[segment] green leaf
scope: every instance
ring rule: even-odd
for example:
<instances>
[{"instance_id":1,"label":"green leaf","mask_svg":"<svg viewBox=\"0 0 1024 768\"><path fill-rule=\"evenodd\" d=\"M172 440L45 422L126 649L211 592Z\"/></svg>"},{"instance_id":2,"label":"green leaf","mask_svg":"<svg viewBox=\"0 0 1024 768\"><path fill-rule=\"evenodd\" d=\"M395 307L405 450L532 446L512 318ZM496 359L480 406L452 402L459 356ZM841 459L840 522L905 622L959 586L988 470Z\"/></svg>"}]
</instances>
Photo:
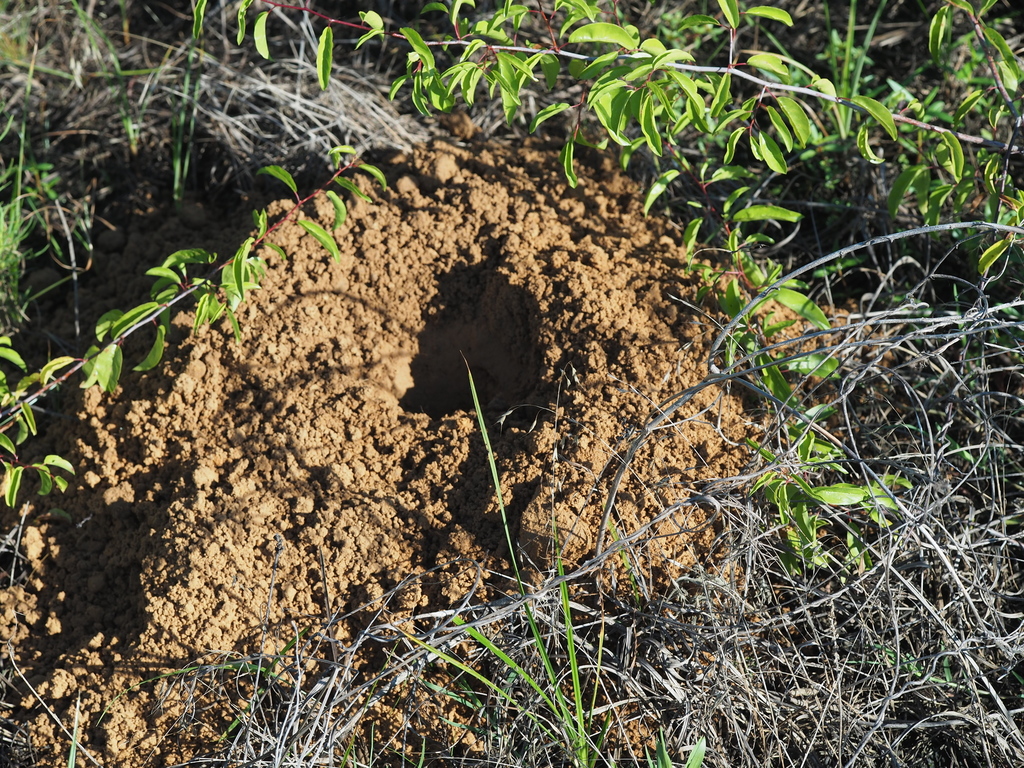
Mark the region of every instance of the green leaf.
<instances>
[{"instance_id":1,"label":"green leaf","mask_svg":"<svg viewBox=\"0 0 1024 768\"><path fill-rule=\"evenodd\" d=\"M182 279L180 274L174 270L163 266L159 266L148 269L144 275L158 277L179 285L181 284Z\"/></svg>"},{"instance_id":2,"label":"green leaf","mask_svg":"<svg viewBox=\"0 0 1024 768\"><path fill-rule=\"evenodd\" d=\"M871 492L868 488L847 483L842 483L833 485L818 487L811 487L808 495L821 503L832 505L846 506L859 504L870 498Z\"/></svg>"},{"instance_id":3,"label":"green leaf","mask_svg":"<svg viewBox=\"0 0 1024 768\"><path fill-rule=\"evenodd\" d=\"M779 174L785 174L789 171L786 163L781 150L777 143L769 135L762 131L758 133L756 139L762 151L762 159L769 168Z\"/></svg>"},{"instance_id":4,"label":"green leaf","mask_svg":"<svg viewBox=\"0 0 1024 768\"><path fill-rule=\"evenodd\" d=\"M73 466L65 459L57 455L49 454L43 460L44 465L61 469L71 474L75 474Z\"/></svg>"},{"instance_id":5,"label":"green leaf","mask_svg":"<svg viewBox=\"0 0 1024 768\"><path fill-rule=\"evenodd\" d=\"M382 17L376 11L360 11L359 15L362 21L373 30L383 30L383 26L384 26Z\"/></svg>"},{"instance_id":6,"label":"green leaf","mask_svg":"<svg viewBox=\"0 0 1024 768\"><path fill-rule=\"evenodd\" d=\"M371 30L362 35L356 42L355 49L358 50L367 42L378 37L383 37L384 33L380 30L372 29ZM395 84L400 86L400 82ZM393 92L395 86L393 84Z\"/></svg>"},{"instance_id":7,"label":"green leaf","mask_svg":"<svg viewBox=\"0 0 1024 768\"><path fill-rule=\"evenodd\" d=\"M619 51L613 51L599 56L589 63L579 62L583 64L574 74L572 71L572 61L570 64L570 73L579 80L586 80L596 78L603 73L609 65L617 61L619 56ZM617 71L624 72L629 69L624 67L620 69L612 70L608 75Z\"/></svg>"},{"instance_id":8,"label":"green leaf","mask_svg":"<svg viewBox=\"0 0 1024 768\"><path fill-rule=\"evenodd\" d=\"M4 500L8 507L14 507L16 502L18 492L20 488L24 467L8 465L6 469L4 480Z\"/></svg>"},{"instance_id":9,"label":"green leaf","mask_svg":"<svg viewBox=\"0 0 1024 768\"><path fill-rule=\"evenodd\" d=\"M790 79L789 69L783 61L781 57L775 54L761 53L752 55L748 58L747 63L751 66L764 71L769 72L779 77L785 83L789 83Z\"/></svg>"},{"instance_id":10,"label":"green leaf","mask_svg":"<svg viewBox=\"0 0 1024 768\"><path fill-rule=\"evenodd\" d=\"M387 183L385 175L377 166L366 163L363 163L358 166L358 170L366 173L374 178L385 191L387 188Z\"/></svg>"},{"instance_id":11,"label":"green leaf","mask_svg":"<svg viewBox=\"0 0 1024 768\"><path fill-rule=\"evenodd\" d=\"M7 346L0 346L0 359L4 359L18 367L21 371L26 371L27 369L26 365L21 355L16 351Z\"/></svg>"},{"instance_id":12,"label":"green leaf","mask_svg":"<svg viewBox=\"0 0 1024 768\"><path fill-rule=\"evenodd\" d=\"M810 124L808 117L799 102L789 97L779 96L777 100L779 107L786 117L795 135L797 145L801 148L805 147L811 135Z\"/></svg>"},{"instance_id":13,"label":"green leaf","mask_svg":"<svg viewBox=\"0 0 1024 768\"><path fill-rule=\"evenodd\" d=\"M238 28L236 40L236 45L241 45L244 39L246 27L246 17L248 8L251 6L254 0L241 0L237 13L237 24Z\"/></svg>"},{"instance_id":14,"label":"green leaf","mask_svg":"<svg viewBox=\"0 0 1024 768\"><path fill-rule=\"evenodd\" d=\"M647 140L648 145L654 155L661 157L662 153L662 141L654 114L654 98L649 90L643 93L640 105L639 120L641 131Z\"/></svg>"},{"instance_id":15,"label":"green leaf","mask_svg":"<svg viewBox=\"0 0 1024 768\"><path fill-rule=\"evenodd\" d=\"M763 380L771 394L779 400L784 403L788 402L792 397L792 390L784 375L778 367L774 365L769 365L760 371Z\"/></svg>"},{"instance_id":16,"label":"green leaf","mask_svg":"<svg viewBox=\"0 0 1024 768\"><path fill-rule=\"evenodd\" d=\"M907 191L921 173L926 170L923 166L918 165L904 169L899 175L895 181L888 197L888 209L891 217L895 219L898 213L898 209L905 199Z\"/></svg>"},{"instance_id":17,"label":"green leaf","mask_svg":"<svg viewBox=\"0 0 1024 768\"><path fill-rule=\"evenodd\" d=\"M834 98L837 94L835 87L831 80L814 76L811 83L811 87L821 92Z\"/></svg>"},{"instance_id":18,"label":"green leaf","mask_svg":"<svg viewBox=\"0 0 1024 768\"><path fill-rule=\"evenodd\" d=\"M215 307L216 301L212 294L206 293L200 297L197 302L194 315L193 332L196 332L203 325L209 321L211 317L216 311Z\"/></svg>"},{"instance_id":19,"label":"green leaf","mask_svg":"<svg viewBox=\"0 0 1024 768\"><path fill-rule=\"evenodd\" d=\"M775 205L752 205L735 213L729 218L735 222L742 222L766 220L777 220L791 222L796 222L803 218L802 214Z\"/></svg>"},{"instance_id":20,"label":"green leaf","mask_svg":"<svg viewBox=\"0 0 1024 768\"><path fill-rule=\"evenodd\" d=\"M978 270L981 275L985 276L994 263L1005 253L1011 244L1010 240L1005 238L998 241L988 248L980 255L978 265Z\"/></svg>"},{"instance_id":21,"label":"green leaf","mask_svg":"<svg viewBox=\"0 0 1024 768\"><path fill-rule=\"evenodd\" d=\"M692 27L710 24L716 26L721 26L720 22L715 18L711 16L703 14L695 14L686 17L673 27L675 31L679 32Z\"/></svg>"},{"instance_id":22,"label":"green leaf","mask_svg":"<svg viewBox=\"0 0 1024 768\"><path fill-rule=\"evenodd\" d=\"M693 747L689 756L683 768L700 768L703 764L706 752L706 737L701 737ZM665 748L663 742L659 739L659 747ZM671 762L669 758L669 764L671 767Z\"/></svg>"},{"instance_id":23,"label":"green leaf","mask_svg":"<svg viewBox=\"0 0 1024 768\"><path fill-rule=\"evenodd\" d=\"M98 320L96 326L96 336L98 341L103 341L109 333L113 325L124 313L120 310L114 309L103 314Z\"/></svg>"},{"instance_id":24,"label":"green leaf","mask_svg":"<svg viewBox=\"0 0 1024 768\"><path fill-rule=\"evenodd\" d=\"M984 97L986 91L978 90L970 93L963 101L956 111L953 117L953 125L959 125L967 115L974 107L980 99Z\"/></svg>"},{"instance_id":25,"label":"green leaf","mask_svg":"<svg viewBox=\"0 0 1024 768\"><path fill-rule=\"evenodd\" d=\"M299 220L299 225L325 248L336 262L340 262L341 255L337 244L330 234L319 225L309 220Z\"/></svg>"},{"instance_id":26,"label":"green leaf","mask_svg":"<svg viewBox=\"0 0 1024 768\"><path fill-rule=\"evenodd\" d=\"M350 145L339 145L328 150L328 156L331 160L335 168L340 168L343 160L345 156L353 155L357 154L355 148Z\"/></svg>"},{"instance_id":27,"label":"green leaf","mask_svg":"<svg viewBox=\"0 0 1024 768\"><path fill-rule=\"evenodd\" d=\"M927 198L927 211L925 214L925 222L926 226L933 226L937 224L941 213L941 209L952 192L954 186L950 184L940 184L929 191Z\"/></svg>"},{"instance_id":28,"label":"green leaf","mask_svg":"<svg viewBox=\"0 0 1024 768\"><path fill-rule=\"evenodd\" d=\"M698 217L688 223L684 231L682 240L688 256L692 255L696 245L702 220Z\"/></svg>"},{"instance_id":29,"label":"green leaf","mask_svg":"<svg viewBox=\"0 0 1024 768\"><path fill-rule=\"evenodd\" d=\"M104 349L90 359L83 367L85 378L81 386L84 390L98 383L104 391L111 392L115 391L122 368L122 353L120 347L116 344L108 344Z\"/></svg>"},{"instance_id":30,"label":"green leaf","mask_svg":"<svg viewBox=\"0 0 1024 768\"><path fill-rule=\"evenodd\" d=\"M834 358L822 353L811 353L786 363L787 370L806 375L813 375L822 378L830 378L840 363Z\"/></svg>"},{"instance_id":31,"label":"green leaf","mask_svg":"<svg viewBox=\"0 0 1024 768\"><path fill-rule=\"evenodd\" d=\"M532 65L535 60L529 64L518 55L502 51L496 52L496 58L510 82L516 82L523 83L527 80L535 81L536 78L532 70Z\"/></svg>"},{"instance_id":32,"label":"green leaf","mask_svg":"<svg viewBox=\"0 0 1024 768\"><path fill-rule=\"evenodd\" d=\"M7 433L0 432L0 448L5 450L13 456L16 456L16 448L13 442L6 434Z\"/></svg>"},{"instance_id":33,"label":"green leaf","mask_svg":"<svg viewBox=\"0 0 1024 768\"><path fill-rule=\"evenodd\" d=\"M475 7L475 0L453 0L449 17L453 25L457 25L459 14L463 5L467 5L471 7Z\"/></svg>"},{"instance_id":34,"label":"green leaf","mask_svg":"<svg viewBox=\"0 0 1024 768\"><path fill-rule=\"evenodd\" d=\"M681 74L683 73L667 65L680 61L689 63L695 61L693 55L688 52L677 49L669 49L655 58L651 65L656 69ZM695 87L692 93L696 94ZM727 73L724 77L728 77Z\"/></svg>"},{"instance_id":35,"label":"green leaf","mask_svg":"<svg viewBox=\"0 0 1024 768\"><path fill-rule=\"evenodd\" d=\"M134 308L123 314L114 322L110 326L110 335L112 340L117 340L129 329L146 316L153 313L160 305L155 302L148 302Z\"/></svg>"},{"instance_id":36,"label":"green leaf","mask_svg":"<svg viewBox=\"0 0 1024 768\"><path fill-rule=\"evenodd\" d=\"M532 121L529 127L529 133L535 132L536 128L545 121L569 109L571 105L563 102L550 105L539 112Z\"/></svg>"},{"instance_id":37,"label":"green leaf","mask_svg":"<svg viewBox=\"0 0 1024 768\"><path fill-rule=\"evenodd\" d=\"M164 260L163 265L169 268L182 265L193 264L209 264L216 261L216 254L207 251L203 249L195 248L179 250L173 253Z\"/></svg>"},{"instance_id":38,"label":"green leaf","mask_svg":"<svg viewBox=\"0 0 1024 768\"><path fill-rule=\"evenodd\" d=\"M880 164L884 162L884 158L874 153L869 143L868 136L868 129L867 124L862 124L858 130L856 139L858 148L864 158L873 164Z\"/></svg>"},{"instance_id":39,"label":"green leaf","mask_svg":"<svg viewBox=\"0 0 1024 768\"><path fill-rule=\"evenodd\" d=\"M339 227L343 225L347 218L347 209L343 200L332 190L326 190L326 196L333 206L335 211L335 216L331 231L336 231Z\"/></svg>"},{"instance_id":40,"label":"green leaf","mask_svg":"<svg viewBox=\"0 0 1024 768\"><path fill-rule=\"evenodd\" d=\"M372 202L372 198L358 187L354 182L349 179L341 177L335 178L335 183L354 194L359 198L367 202Z\"/></svg>"},{"instance_id":41,"label":"green leaf","mask_svg":"<svg viewBox=\"0 0 1024 768\"><path fill-rule=\"evenodd\" d=\"M960 181L964 174L964 152L958 139L950 133L941 133L940 138L941 143L936 152L936 158L941 166L952 175L955 180Z\"/></svg>"},{"instance_id":42,"label":"green leaf","mask_svg":"<svg viewBox=\"0 0 1024 768\"><path fill-rule=\"evenodd\" d=\"M518 108L521 104L520 93L522 84L519 74L514 72L510 72L508 67L501 67L499 61L499 67L490 73L498 87L507 125L511 125Z\"/></svg>"},{"instance_id":43,"label":"green leaf","mask_svg":"<svg viewBox=\"0 0 1024 768\"><path fill-rule=\"evenodd\" d=\"M920 171L913 179L911 184L918 203L918 207L922 215L926 215L927 200L932 181L931 172L929 166L920 166Z\"/></svg>"},{"instance_id":44,"label":"green leaf","mask_svg":"<svg viewBox=\"0 0 1024 768\"><path fill-rule=\"evenodd\" d=\"M796 312L821 330L828 330L831 326L823 311L808 297L796 291L786 288L778 288L769 295L770 298Z\"/></svg>"},{"instance_id":45,"label":"green leaf","mask_svg":"<svg viewBox=\"0 0 1024 768\"><path fill-rule=\"evenodd\" d=\"M33 465L33 468L37 471L39 483L38 495L45 495L51 492L53 485L53 478L48 468L41 465Z\"/></svg>"},{"instance_id":46,"label":"green leaf","mask_svg":"<svg viewBox=\"0 0 1024 768\"><path fill-rule=\"evenodd\" d=\"M737 280L731 280L727 285L725 290L718 297L721 308L730 318L737 316L744 306L745 302L740 290L739 285Z\"/></svg>"},{"instance_id":47,"label":"green leaf","mask_svg":"<svg viewBox=\"0 0 1024 768\"><path fill-rule=\"evenodd\" d=\"M645 197L643 208L644 215L647 215L654 203L666 190L671 183L679 176L680 172L678 169L670 169L659 176L648 191Z\"/></svg>"},{"instance_id":48,"label":"green leaf","mask_svg":"<svg viewBox=\"0 0 1024 768\"><path fill-rule=\"evenodd\" d=\"M745 193L750 190L748 186L739 186L730 193L722 207L723 213L728 217L730 214L735 203L742 198ZM730 251L735 249L730 247Z\"/></svg>"},{"instance_id":49,"label":"green leaf","mask_svg":"<svg viewBox=\"0 0 1024 768\"><path fill-rule=\"evenodd\" d=\"M578 185L578 178L573 166L575 142L571 137L566 143L560 153L559 158L565 173L568 182L571 188L576 188Z\"/></svg>"},{"instance_id":50,"label":"green leaf","mask_svg":"<svg viewBox=\"0 0 1024 768\"><path fill-rule=\"evenodd\" d=\"M737 146L740 139L745 133L747 129L745 127L741 127L734 130L730 135L727 145L727 149L723 160L726 165L731 164L734 157Z\"/></svg>"},{"instance_id":51,"label":"green leaf","mask_svg":"<svg viewBox=\"0 0 1024 768\"><path fill-rule=\"evenodd\" d=\"M144 359L132 369L137 372L141 372L150 370L156 366L160 361L166 346L165 341L167 329L165 323L157 324L156 337L150 350Z\"/></svg>"},{"instance_id":52,"label":"green leaf","mask_svg":"<svg viewBox=\"0 0 1024 768\"><path fill-rule=\"evenodd\" d=\"M950 28L949 16L951 11L950 7L945 5L938 10L930 23L928 45L929 51L934 63L938 65L942 64L942 50L944 41L947 39Z\"/></svg>"},{"instance_id":53,"label":"green leaf","mask_svg":"<svg viewBox=\"0 0 1024 768\"><path fill-rule=\"evenodd\" d=\"M731 75L727 73L719 78L715 88L714 95L710 109L710 113L712 117L717 118L728 104L732 98L731 85ZM699 99L695 88L692 94L688 93L689 99Z\"/></svg>"},{"instance_id":54,"label":"green leaf","mask_svg":"<svg viewBox=\"0 0 1024 768\"><path fill-rule=\"evenodd\" d=\"M319 85L322 90L326 90L329 85L333 60L333 29L329 23L321 33L317 51L317 70Z\"/></svg>"},{"instance_id":55,"label":"green leaf","mask_svg":"<svg viewBox=\"0 0 1024 768\"><path fill-rule=\"evenodd\" d=\"M259 169L256 175L268 175L281 181L297 196L297 185L289 172L282 167L277 165L270 165Z\"/></svg>"},{"instance_id":56,"label":"green leaf","mask_svg":"<svg viewBox=\"0 0 1024 768\"><path fill-rule=\"evenodd\" d=\"M240 343L242 339L241 329L235 313L229 308L227 311L227 316L232 327L233 335L235 339L236 343Z\"/></svg>"},{"instance_id":57,"label":"green leaf","mask_svg":"<svg viewBox=\"0 0 1024 768\"><path fill-rule=\"evenodd\" d=\"M546 84L549 90L553 90L557 84L557 80L560 69L560 59L556 56L549 54L541 55L540 62L541 68L545 76Z\"/></svg>"},{"instance_id":58,"label":"green leaf","mask_svg":"<svg viewBox=\"0 0 1024 768\"><path fill-rule=\"evenodd\" d=\"M789 130L780 112L772 106L766 106L766 110L769 114L769 118L776 131L776 133L782 141L786 149L787 153L792 151L794 145L792 134Z\"/></svg>"},{"instance_id":59,"label":"green leaf","mask_svg":"<svg viewBox=\"0 0 1024 768\"><path fill-rule=\"evenodd\" d=\"M254 29L254 38L257 51L264 59L271 59L268 42L266 28L270 11L263 11L257 18Z\"/></svg>"},{"instance_id":60,"label":"green leaf","mask_svg":"<svg viewBox=\"0 0 1024 768\"><path fill-rule=\"evenodd\" d=\"M725 180L740 180L750 178L754 175L748 170L741 166L727 165L716 168L708 182L709 184Z\"/></svg>"},{"instance_id":61,"label":"green leaf","mask_svg":"<svg viewBox=\"0 0 1024 768\"><path fill-rule=\"evenodd\" d=\"M893 117L887 108L879 102L866 96L853 96L850 101L865 109L886 131L892 139L897 139L897 131Z\"/></svg>"},{"instance_id":62,"label":"green leaf","mask_svg":"<svg viewBox=\"0 0 1024 768\"><path fill-rule=\"evenodd\" d=\"M269 248L275 252L282 260L287 261L287 255L283 248L276 244L268 242L264 242L263 247Z\"/></svg>"},{"instance_id":63,"label":"green leaf","mask_svg":"<svg viewBox=\"0 0 1024 768\"><path fill-rule=\"evenodd\" d=\"M656 38L648 38L640 43L639 50L654 57L664 53L668 50L662 41Z\"/></svg>"},{"instance_id":64,"label":"green leaf","mask_svg":"<svg viewBox=\"0 0 1024 768\"><path fill-rule=\"evenodd\" d=\"M193 33L193 38L198 39L201 34L207 6L207 0L196 0L194 13L192 35Z\"/></svg>"},{"instance_id":65,"label":"green leaf","mask_svg":"<svg viewBox=\"0 0 1024 768\"><path fill-rule=\"evenodd\" d=\"M639 37L634 28L628 30L619 25L605 22L595 22L575 29L569 36L569 43L605 43L614 45L620 48L632 50L638 48L640 44Z\"/></svg>"},{"instance_id":66,"label":"green leaf","mask_svg":"<svg viewBox=\"0 0 1024 768\"><path fill-rule=\"evenodd\" d=\"M476 66L469 71L463 80L462 87L463 98L468 106L473 106L475 99L475 94L480 81L484 74L484 70L480 66Z\"/></svg>"},{"instance_id":67,"label":"green leaf","mask_svg":"<svg viewBox=\"0 0 1024 768\"><path fill-rule=\"evenodd\" d=\"M436 68L434 57L430 48L416 30L410 27L404 27L400 29L400 34L404 36L411 47L425 68L429 70Z\"/></svg>"},{"instance_id":68,"label":"green leaf","mask_svg":"<svg viewBox=\"0 0 1024 768\"><path fill-rule=\"evenodd\" d=\"M717 0L728 26L734 29L738 28L740 20L739 10L737 0Z\"/></svg>"},{"instance_id":69,"label":"green leaf","mask_svg":"<svg viewBox=\"0 0 1024 768\"><path fill-rule=\"evenodd\" d=\"M757 263L746 251L740 251L737 255L740 269L747 280L756 290L760 290L767 280L767 276L763 270Z\"/></svg>"},{"instance_id":70,"label":"green leaf","mask_svg":"<svg viewBox=\"0 0 1024 768\"><path fill-rule=\"evenodd\" d=\"M224 283L232 285L240 300L244 299L246 285L249 275L247 260L255 239L249 237L238 249L231 262L230 276L225 269Z\"/></svg>"},{"instance_id":71,"label":"green leaf","mask_svg":"<svg viewBox=\"0 0 1024 768\"><path fill-rule=\"evenodd\" d=\"M999 50L1002 61L1007 63L1016 69L1015 57L1012 50L1000 33L991 27L984 27L984 36L995 48Z\"/></svg>"},{"instance_id":72,"label":"green leaf","mask_svg":"<svg viewBox=\"0 0 1024 768\"><path fill-rule=\"evenodd\" d=\"M641 91L630 91L623 83L616 81L609 87L601 90L596 99L590 105L599 121L606 129L610 138L620 145L626 147L631 146L632 142L624 132L626 126L630 118L634 116L633 111L634 102L638 104L642 95ZM637 141L641 144L646 144L646 137L638 137Z\"/></svg>"},{"instance_id":73,"label":"green leaf","mask_svg":"<svg viewBox=\"0 0 1024 768\"><path fill-rule=\"evenodd\" d=\"M745 11L746 15L761 17L776 21L783 22L786 26L793 27L793 20L789 13L781 9L768 6L753 6Z\"/></svg>"},{"instance_id":74,"label":"green leaf","mask_svg":"<svg viewBox=\"0 0 1024 768\"><path fill-rule=\"evenodd\" d=\"M68 356L61 356L47 362L40 371L40 379L43 384L47 384L57 371L76 362L75 358Z\"/></svg>"}]
</instances>

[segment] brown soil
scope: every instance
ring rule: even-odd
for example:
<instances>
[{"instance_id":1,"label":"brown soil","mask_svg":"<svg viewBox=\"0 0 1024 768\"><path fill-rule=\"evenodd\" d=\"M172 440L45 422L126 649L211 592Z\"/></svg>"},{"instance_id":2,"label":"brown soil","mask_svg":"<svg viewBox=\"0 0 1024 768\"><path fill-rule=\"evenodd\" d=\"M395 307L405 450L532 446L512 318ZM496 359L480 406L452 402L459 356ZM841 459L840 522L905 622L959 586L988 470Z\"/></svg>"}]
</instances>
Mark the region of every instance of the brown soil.
<instances>
[{"instance_id":1,"label":"brown soil","mask_svg":"<svg viewBox=\"0 0 1024 768\"><path fill-rule=\"evenodd\" d=\"M241 311L244 340L236 344L225 325L188 336L189 314L175 319L178 339L157 371L126 375L114 396L94 390L67 394L69 419L50 429L44 448L68 457L79 473L60 504L74 523L46 515L50 499L37 503L23 537L32 572L26 583L0 592L0 639L12 642L14 661L65 728L72 727L76 697L81 697L83 745L105 765L163 765L215 747L164 738L175 712L152 713L157 684L130 688L212 651L250 653L259 648L265 622L282 637L374 600L411 575L451 563L404 595L399 610L414 613L450 606L473 588L472 561L493 573L509 573L507 546L463 361L470 365L493 441L510 522L532 581L552 563L552 519L567 538L563 554L571 566L593 552L601 519L605 469L631 428L646 422L665 399L703 380L712 328L675 298L694 295L676 238L662 222L642 217L638 187L607 165L582 173L579 190L567 189L552 148L439 145L384 163L391 187L373 204L355 203L349 222L336 232L342 263L334 263L298 225L288 222L273 237L289 255L285 263L272 255L264 286ZM746 430L737 400L711 387L693 399L637 458L620 491L615 524L627 535L684 496L695 481L738 474L748 454L733 447ZM644 552L652 578L670 577L705 556L712 535L698 510L684 507L655 531L663 535ZM125 252L192 247L230 239L222 224L191 212L153 228L129 228ZM29 725L42 765L66 760L68 738L25 689L16 718ZM112 266L107 283L120 286L122 308L140 299L138 280L115 279ZM360 629L358 614L335 629L340 642L355 637ZM512 588L494 575L476 602ZM334 213L326 203L308 211L329 226Z\"/></svg>"}]
</instances>

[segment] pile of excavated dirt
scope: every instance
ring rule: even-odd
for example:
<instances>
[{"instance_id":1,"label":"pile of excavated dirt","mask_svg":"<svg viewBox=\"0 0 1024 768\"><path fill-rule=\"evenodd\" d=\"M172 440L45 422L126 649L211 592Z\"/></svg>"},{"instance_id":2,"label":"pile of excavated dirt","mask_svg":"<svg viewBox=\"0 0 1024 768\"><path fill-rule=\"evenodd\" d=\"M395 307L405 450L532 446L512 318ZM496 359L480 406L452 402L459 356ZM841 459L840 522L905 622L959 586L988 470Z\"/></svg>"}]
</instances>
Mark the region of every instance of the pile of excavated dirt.
<instances>
[{"instance_id":1,"label":"pile of excavated dirt","mask_svg":"<svg viewBox=\"0 0 1024 768\"><path fill-rule=\"evenodd\" d=\"M65 760L76 701L80 700L82 745L106 766L164 765L216 747L164 737L175 712L154 713L157 684L138 685L213 651L248 653L258 649L268 610L270 627L308 627L374 599L412 574L453 562L444 576L406 593L401 609L412 613L449 607L473 587L468 561L508 574L509 554L466 374L469 362L490 429L513 535L528 570L535 575L551 564L553 518L567 539L563 553L570 567L593 552L602 515L603 469L630 429L646 421L666 398L703 380L713 327L679 300L695 294L676 235L663 222L642 216L639 189L608 162L581 171L580 188L568 189L551 146L437 145L382 163L390 183L373 204L358 202L335 235L343 258L337 264L293 221L273 233L289 260L265 253L269 266L263 286L239 312L245 338L236 344L226 324L189 336L190 314L180 313L167 361L153 372L125 374L118 392L64 392L64 413L41 441L42 450L62 454L78 471L65 497L33 502L22 542L31 572L25 583L0 591L0 631L13 659L53 716L23 687L11 717L29 728L42 766ZM735 445L749 432L738 400L710 387L691 401L638 457L620 491L615 521L623 535L654 517L701 480L736 475L749 456ZM647 554L655 578L670 578L706 556L713 534L697 510L682 507ZM224 225L191 212L154 227L129 227L122 252L223 243ZM140 300L139 282L110 273L104 284L122 287L122 308ZM334 211L326 201L305 211L330 230ZM359 626L335 626L338 641L353 638ZM47 512L59 503L71 521Z\"/></svg>"}]
</instances>

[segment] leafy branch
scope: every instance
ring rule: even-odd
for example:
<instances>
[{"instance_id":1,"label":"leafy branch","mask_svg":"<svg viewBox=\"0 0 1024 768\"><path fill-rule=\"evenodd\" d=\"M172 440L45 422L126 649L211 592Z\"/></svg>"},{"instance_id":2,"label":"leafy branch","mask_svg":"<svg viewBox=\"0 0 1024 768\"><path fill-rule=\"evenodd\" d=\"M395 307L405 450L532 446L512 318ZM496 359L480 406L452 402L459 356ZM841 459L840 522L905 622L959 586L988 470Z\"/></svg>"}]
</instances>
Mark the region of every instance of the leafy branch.
<instances>
[{"instance_id":1,"label":"leafy branch","mask_svg":"<svg viewBox=\"0 0 1024 768\"><path fill-rule=\"evenodd\" d=\"M461 13L476 4L470 0L428 3L422 12L444 12L453 31L439 40L426 40L411 26L388 32L376 11L361 12L362 25L340 20L307 8L266 0L262 5L312 14L325 22L317 53L317 73L324 89L330 76L334 42L332 28L337 25L363 32L355 47L384 36L407 44L407 74L394 79L392 97L409 84L414 106L423 113L452 110L459 95L471 106L481 84L500 97L509 123L521 105L521 89L542 77L553 89L566 61L570 76L590 87L583 102L554 104L538 113L529 130L567 110L590 111L605 129L608 139L622 148L624 165L641 145L660 158L668 152L678 167L686 164L672 149L673 140L685 127L722 140L726 148L724 166L731 164L741 138L747 138L751 153L775 173L789 171L785 154L806 147L811 134L807 104L792 98L799 95L846 109L868 118L857 131L857 148L870 163L883 162L871 145L870 126L880 126L892 141L899 139L899 126L940 137L931 153L933 162L954 178L948 190L961 203L977 186L963 162L963 143L990 151L1004 160L1024 152L1019 136L1020 118L1008 93L1022 78L1022 71L1003 37L981 19L994 3L987 0L977 13L965 0L948 0L932 22L928 47L937 61L948 42L953 9L967 13L987 56L1004 105L992 115L993 128L1005 112L1014 122L1007 142L976 135L921 119L919 103L894 111L870 96L839 94L833 81L812 74L809 86L793 82L798 71L807 69L776 53L755 53L739 61L736 42L744 19L760 19L792 26L788 12L763 5L741 10L735 0L718 0L722 18L698 14L683 19L679 29L703 25L728 29L731 53L728 66L697 65L689 52L667 46L657 38L641 39L635 26L597 19L615 16L589 0L557 0L550 14L507 1L492 17L471 23ZM573 164L574 144L585 143L579 118L561 157L570 185L577 184ZM524 19L539 14L550 38L542 42L522 41ZM253 31L257 50L268 58L267 25L272 11L262 11ZM735 107L734 78L759 87L760 94ZM652 185L648 208L676 177L679 168L671 167ZM441 68L434 53L462 49L453 65ZM238 41L244 40L247 13L252 0L238 7ZM978 90L967 97L955 123L985 94ZM566 46L612 49L600 54L567 50ZM933 204L937 198L929 177L918 182L930 192ZM202 25L201 7L194 18L197 35ZM629 128L636 125L641 135L634 138ZM998 187L1005 187L1005 168Z\"/></svg>"}]
</instances>

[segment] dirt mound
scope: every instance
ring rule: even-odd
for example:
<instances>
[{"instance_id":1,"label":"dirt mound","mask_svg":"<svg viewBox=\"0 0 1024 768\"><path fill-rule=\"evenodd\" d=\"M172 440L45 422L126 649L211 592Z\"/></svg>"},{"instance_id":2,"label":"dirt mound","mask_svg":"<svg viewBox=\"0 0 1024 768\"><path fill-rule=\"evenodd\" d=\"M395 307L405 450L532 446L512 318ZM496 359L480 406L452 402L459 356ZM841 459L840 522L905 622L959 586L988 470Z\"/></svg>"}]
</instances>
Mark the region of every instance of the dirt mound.
<instances>
[{"instance_id":1,"label":"dirt mound","mask_svg":"<svg viewBox=\"0 0 1024 768\"><path fill-rule=\"evenodd\" d=\"M534 575L551 563L553 518L566 538L564 556L574 563L593 551L602 515L603 470L631 429L657 411L657 403L704 378L710 327L675 297L693 296L674 235L661 222L641 217L638 188L607 164L583 173L579 190L567 189L552 148L436 145L384 163L391 185L375 204L355 203L349 222L335 234L343 257L338 265L299 226L290 222L275 233L289 260L273 258L263 287L240 313L245 337L240 345L222 328L187 336L189 314L175 319L179 340L159 371L128 375L113 397L93 390L69 397L72 417L50 430L48 447L81 468L62 505L74 523L35 516L23 539L33 573L26 584L2 592L3 640L12 639L16 663L68 730L80 695L85 747L110 765L160 765L189 756L196 747L163 738L175 712L153 713L156 685L131 686L184 666L207 651L246 652L261 645L266 621L282 638L379 597L411 574L440 566L433 577L403 594L403 611L435 609L465 598L474 585L473 561L493 573L509 573L508 550L465 370L468 361L490 429L513 533ZM619 495L615 520L622 533L654 517L701 479L735 475L746 455L729 444L745 435L737 402L711 389L694 399L678 417L704 416L666 427L637 460ZM666 536L651 551L650 567L670 577L699 558L713 533ZM25 695L21 720L30 723L42 764L54 764L68 740L33 698ZM175 220L165 227L217 236L219 223ZM700 511L682 509L668 528L700 530ZM334 628L339 641L356 636L360 628L355 618ZM143 238L169 238L166 232L133 232L126 247ZM334 214L327 203L315 211L328 229ZM477 600L509 586L492 580Z\"/></svg>"}]
</instances>

